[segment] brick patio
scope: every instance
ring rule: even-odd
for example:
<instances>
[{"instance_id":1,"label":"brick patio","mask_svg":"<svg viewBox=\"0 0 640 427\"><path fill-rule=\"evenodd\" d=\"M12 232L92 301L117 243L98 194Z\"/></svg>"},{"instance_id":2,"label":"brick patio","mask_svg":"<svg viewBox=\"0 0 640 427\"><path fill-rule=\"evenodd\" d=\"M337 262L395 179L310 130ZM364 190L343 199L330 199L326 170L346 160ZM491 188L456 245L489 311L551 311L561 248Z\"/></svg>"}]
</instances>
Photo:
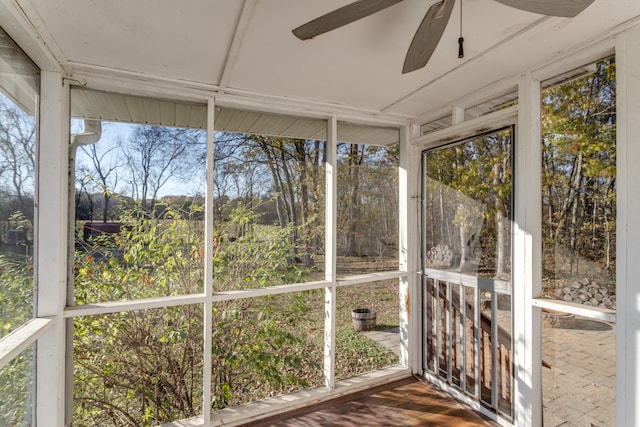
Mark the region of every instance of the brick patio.
<instances>
[{"instance_id":1,"label":"brick patio","mask_svg":"<svg viewBox=\"0 0 640 427\"><path fill-rule=\"evenodd\" d=\"M603 427L615 425L615 325L588 319L577 318L565 327L552 327L545 325L542 332L543 348L543 389L544 423L545 427L570 427L574 426Z\"/></svg>"}]
</instances>

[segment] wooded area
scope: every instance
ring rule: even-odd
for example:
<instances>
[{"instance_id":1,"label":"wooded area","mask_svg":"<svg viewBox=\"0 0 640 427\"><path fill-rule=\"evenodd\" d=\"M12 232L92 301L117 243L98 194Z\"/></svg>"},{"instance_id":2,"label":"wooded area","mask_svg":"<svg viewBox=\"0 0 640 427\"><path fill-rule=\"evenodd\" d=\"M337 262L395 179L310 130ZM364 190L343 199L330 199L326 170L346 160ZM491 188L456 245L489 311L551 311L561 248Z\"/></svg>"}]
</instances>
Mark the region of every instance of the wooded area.
<instances>
[{"instance_id":1,"label":"wooded area","mask_svg":"<svg viewBox=\"0 0 640 427\"><path fill-rule=\"evenodd\" d=\"M594 65L594 72L545 89L542 94L542 127L543 141L542 164L543 219L542 227L543 243L543 274L546 296L555 297L558 290L570 283L582 279L595 280L615 294L616 174L616 125L615 62L612 57Z\"/></svg>"},{"instance_id":2,"label":"wooded area","mask_svg":"<svg viewBox=\"0 0 640 427\"><path fill-rule=\"evenodd\" d=\"M214 215L220 239L236 239L256 225L275 226L287 232L291 245L290 259L309 267L322 267L316 261L323 255L326 141L218 132L215 139ZM135 126L126 140L121 136L109 137L109 124L101 142L80 148L77 171L76 221L119 221L122 210L138 205L149 216L162 219L167 208L182 211L204 204L204 135L201 131L149 126ZM397 258L398 208L397 184L398 146L384 147L356 144L338 143L338 223L339 255L349 257ZM241 206L251 215L241 227L232 230L223 225L229 223L233 210Z\"/></svg>"},{"instance_id":3,"label":"wooded area","mask_svg":"<svg viewBox=\"0 0 640 427\"><path fill-rule=\"evenodd\" d=\"M423 156L424 179L423 234L423 250L426 266L483 276L510 280L511 262L510 253L511 245L512 193L512 163L513 129L507 128L476 137L444 147L426 151Z\"/></svg>"}]
</instances>

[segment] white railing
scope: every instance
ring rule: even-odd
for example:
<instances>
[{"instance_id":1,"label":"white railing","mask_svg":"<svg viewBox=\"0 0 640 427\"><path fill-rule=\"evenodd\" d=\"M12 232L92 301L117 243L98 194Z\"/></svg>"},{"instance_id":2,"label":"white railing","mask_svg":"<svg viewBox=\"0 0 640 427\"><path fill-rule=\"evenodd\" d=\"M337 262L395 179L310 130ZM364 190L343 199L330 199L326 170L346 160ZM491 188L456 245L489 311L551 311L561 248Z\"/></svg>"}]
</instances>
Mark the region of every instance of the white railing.
<instances>
[{"instance_id":1,"label":"white railing","mask_svg":"<svg viewBox=\"0 0 640 427\"><path fill-rule=\"evenodd\" d=\"M513 369L510 306L507 325L502 325L498 311L498 295L503 294L510 298L511 284L503 280L477 277L458 273L425 268L424 273L424 354L426 371L453 387L457 388L483 405L503 415L510 416L512 411L512 397Z\"/></svg>"}]
</instances>

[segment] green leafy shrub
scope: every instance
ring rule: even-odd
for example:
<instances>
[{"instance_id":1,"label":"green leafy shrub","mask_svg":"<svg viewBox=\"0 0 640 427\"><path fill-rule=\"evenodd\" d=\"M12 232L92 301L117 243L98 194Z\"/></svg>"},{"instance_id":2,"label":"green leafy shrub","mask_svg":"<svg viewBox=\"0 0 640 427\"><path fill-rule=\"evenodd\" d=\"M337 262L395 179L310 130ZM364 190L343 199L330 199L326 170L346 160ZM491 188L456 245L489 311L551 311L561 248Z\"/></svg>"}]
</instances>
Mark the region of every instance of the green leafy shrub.
<instances>
[{"instance_id":1,"label":"green leafy shrub","mask_svg":"<svg viewBox=\"0 0 640 427\"><path fill-rule=\"evenodd\" d=\"M33 301L34 283L31 264L29 260L25 262L15 262L0 254L0 338L6 336L33 317ZM29 349L2 369L0 373L0 425L23 427L31 426L32 365L32 353Z\"/></svg>"},{"instance_id":2,"label":"green leafy shrub","mask_svg":"<svg viewBox=\"0 0 640 427\"><path fill-rule=\"evenodd\" d=\"M197 304L150 310L139 310L108 315L78 317L74 321L74 425L149 426L198 415L202 412L203 334L203 305ZM300 327L299 316L310 309L309 301L302 295L282 295L217 303L213 309L212 360L212 408L218 409L320 383L321 348L309 342ZM120 234L79 249L76 254L75 297L78 304L203 292L203 232L202 223L183 213L167 210L163 219L148 218L132 211L122 220L126 225ZM216 231L214 261L216 290L233 290L284 284L302 272L287 262L288 247L286 233L275 227L245 227L253 221L251 211L239 206L232 214L232 226L226 224ZM227 230L244 226L242 235L231 239Z\"/></svg>"}]
</instances>

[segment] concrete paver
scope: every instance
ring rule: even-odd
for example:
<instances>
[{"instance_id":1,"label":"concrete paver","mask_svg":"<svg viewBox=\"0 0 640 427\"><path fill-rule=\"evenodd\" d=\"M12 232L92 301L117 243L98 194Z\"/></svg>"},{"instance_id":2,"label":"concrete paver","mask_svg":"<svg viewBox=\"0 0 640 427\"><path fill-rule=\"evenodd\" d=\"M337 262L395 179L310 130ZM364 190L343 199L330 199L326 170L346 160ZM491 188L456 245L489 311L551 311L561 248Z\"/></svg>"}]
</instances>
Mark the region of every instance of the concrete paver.
<instances>
[{"instance_id":1,"label":"concrete paver","mask_svg":"<svg viewBox=\"0 0 640 427\"><path fill-rule=\"evenodd\" d=\"M551 368L543 367L543 393L544 423L545 427L603 427L615 425L615 325L593 320L579 318L569 327L557 327L543 326L542 335L543 346L542 351L542 358Z\"/></svg>"},{"instance_id":2,"label":"concrete paver","mask_svg":"<svg viewBox=\"0 0 640 427\"><path fill-rule=\"evenodd\" d=\"M399 327L391 328L390 329L369 331L363 332L364 335L376 342L382 345L386 348L390 350L399 356L400 352L399 347Z\"/></svg>"}]
</instances>

